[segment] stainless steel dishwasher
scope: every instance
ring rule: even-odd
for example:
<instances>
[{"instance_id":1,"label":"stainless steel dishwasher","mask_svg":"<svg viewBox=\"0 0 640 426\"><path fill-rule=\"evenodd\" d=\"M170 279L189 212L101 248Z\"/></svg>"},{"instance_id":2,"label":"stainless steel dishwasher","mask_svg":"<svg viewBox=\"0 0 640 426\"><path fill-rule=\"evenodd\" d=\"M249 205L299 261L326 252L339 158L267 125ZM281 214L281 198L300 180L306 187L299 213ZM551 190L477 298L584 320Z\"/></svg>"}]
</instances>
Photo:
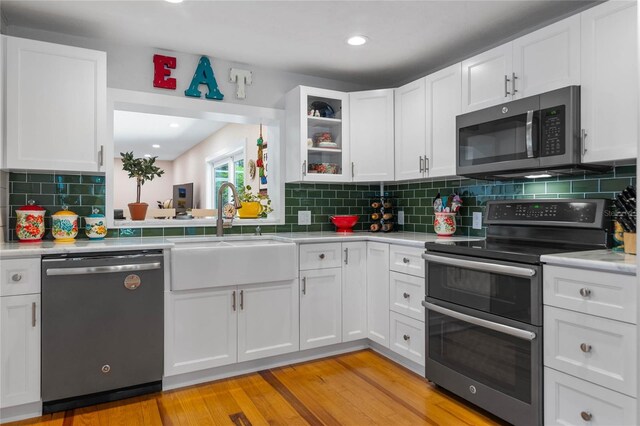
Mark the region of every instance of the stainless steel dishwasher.
<instances>
[{"instance_id":1,"label":"stainless steel dishwasher","mask_svg":"<svg viewBox=\"0 0 640 426\"><path fill-rule=\"evenodd\" d=\"M163 371L163 298L164 284L163 255L161 251L138 251L44 257L42 261L42 386L43 412L48 413L120 399L160 390Z\"/></svg>"}]
</instances>

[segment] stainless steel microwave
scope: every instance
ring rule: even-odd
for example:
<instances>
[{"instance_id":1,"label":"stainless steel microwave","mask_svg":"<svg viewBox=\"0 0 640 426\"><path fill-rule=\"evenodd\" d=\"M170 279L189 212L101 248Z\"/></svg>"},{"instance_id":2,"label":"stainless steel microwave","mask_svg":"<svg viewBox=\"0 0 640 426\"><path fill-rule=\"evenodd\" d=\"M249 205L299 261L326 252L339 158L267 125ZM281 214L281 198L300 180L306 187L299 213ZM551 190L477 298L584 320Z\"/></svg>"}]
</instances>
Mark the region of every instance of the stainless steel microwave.
<instances>
[{"instance_id":1,"label":"stainless steel microwave","mask_svg":"<svg viewBox=\"0 0 640 426\"><path fill-rule=\"evenodd\" d=\"M581 165L580 86L569 86L560 89L457 116L456 175L463 176L493 179L521 177L531 175L544 177L548 175L573 174L587 170L596 171L609 170L608 166Z\"/></svg>"}]
</instances>

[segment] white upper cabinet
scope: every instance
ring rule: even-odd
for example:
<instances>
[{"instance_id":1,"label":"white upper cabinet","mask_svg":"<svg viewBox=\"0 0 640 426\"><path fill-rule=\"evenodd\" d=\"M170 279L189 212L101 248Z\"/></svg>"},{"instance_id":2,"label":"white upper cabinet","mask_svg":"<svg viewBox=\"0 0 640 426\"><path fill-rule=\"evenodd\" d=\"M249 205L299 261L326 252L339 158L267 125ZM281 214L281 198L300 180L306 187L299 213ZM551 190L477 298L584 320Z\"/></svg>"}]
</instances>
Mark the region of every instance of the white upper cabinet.
<instances>
[{"instance_id":1,"label":"white upper cabinet","mask_svg":"<svg viewBox=\"0 0 640 426\"><path fill-rule=\"evenodd\" d=\"M465 113L506 102L511 100L512 58L512 43L507 43L468 59L462 62L462 112Z\"/></svg>"},{"instance_id":2,"label":"white upper cabinet","mask_svg":"<svg viewBox=\"0 0 640 426\"><path fill-rule=\"evenodd\" d=\"M580 15L575 15L568 18L521 37L513 41L513 67L511 87L514 99L535 95L567 86L580 84Z\"/></svg>"},{"instance_id":3,"label":"white upper cabinet","mask_svg":"<svg viewBox=\"0 0 640 426\"><path fill-rule=\"evenodd\" d=\"M369 91L349 93L350 114L351 148L350 152L352 180L357 182L368 181L393 181L394 175L394 89L382 89Z\"/></svg>"},{"instance_id":4,"label":"white upper cabinet","mask_svg":"<svg viewBox=\"0 0 640 426\"><path fill-rule=\"evenodd\" d=\"M302 86L298 86L286 95L286 120L287 124L286 177L287 182L297 181L316 182L340 182L351 181L351 170L349 158L350 145L349 140L349 95L343 92Z\"/></svg>"},{"instance_id":5,"label":"white upper cabinet","mask_svg":"<svg viewBox=\"0 0 640 426\"><path fill-rule=\"evenodd\" d=\"M581 66L582 77L581 92L581 113L583 133L583 162L600 162L635 158L637 154L638 128L638 72L637 7L635 1L610 1L587 10L581 14L581 29L582 33Z\"/></svg>"},{"instance_id":6,"label":"white upper cabinet","mask_svg":"<svg viewBox=\"0 0 640 426\"><path fill-rule=\"evenodd\" d=\"M430 75L426 76L426 101L427 133L426 152L432 152L425 160L426 176L433 177L454 176L456 172L456 116L461 113L461 64L458 63Z\"/></svg>"},{"instance_id":7,"label":"white upper cabinet","mask_svg":"<svg viewBox=\"0 0 640 426\"><path fill-rule=\"evenodd\" d=\"M92 50L12 37L6 37L6 169L24 169L95 172L103 170L102 166L106 131L106 53Z\"/></svg>"},{"instance_id":8,"label":"white upper cabinet","mask_svg":"<svg viewBox=\"0 0 640 426\"><path fill-rule=\"evenodd\" d=\"M426 146L426 78L422 78L395 90L395 180L415 179L424 177Z\"/></svg>"}]
</instances>

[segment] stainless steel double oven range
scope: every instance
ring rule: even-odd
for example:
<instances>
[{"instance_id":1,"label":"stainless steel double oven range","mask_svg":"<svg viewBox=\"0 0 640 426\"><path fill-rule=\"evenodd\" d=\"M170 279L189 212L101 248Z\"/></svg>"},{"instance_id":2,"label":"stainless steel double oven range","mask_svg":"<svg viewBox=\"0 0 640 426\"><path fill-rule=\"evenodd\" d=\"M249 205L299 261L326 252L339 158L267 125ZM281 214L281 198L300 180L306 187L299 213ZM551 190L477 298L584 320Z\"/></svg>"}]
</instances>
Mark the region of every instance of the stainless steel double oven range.
<instances>
[{"instance_id":1,"label":"stainless steel double oven range","mask_svg":"<svg viewBox=\"0 0 640 426\"><path fill-rule=\"evenodd\" d=\"M610 247L610 223L609 204L606 200L584 199L488 201L486 208L487 239L482 241L426 243L426 298L424 302L426 319L426 361L425 374L427 379L496 415L516 425L541 425L543 398L543 317L542 296L543 278L540 255Z\"/></svg>"}]
</instances>

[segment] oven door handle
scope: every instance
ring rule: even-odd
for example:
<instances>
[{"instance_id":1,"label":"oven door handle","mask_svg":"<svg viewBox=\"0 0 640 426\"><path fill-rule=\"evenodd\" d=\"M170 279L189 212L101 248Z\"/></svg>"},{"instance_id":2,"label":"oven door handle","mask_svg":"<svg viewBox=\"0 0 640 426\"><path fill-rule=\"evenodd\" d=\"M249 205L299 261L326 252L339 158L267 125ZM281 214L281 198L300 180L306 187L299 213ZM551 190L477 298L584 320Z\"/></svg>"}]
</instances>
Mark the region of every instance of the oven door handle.
<instances>
[{"instance_id":1,"label":"oven door handle","mask_svg":"<svg viewBox=\"0 0 640 426\"><path fill-rule=\"evenodd\" d=\"M422 258L430 262L438 263L486 272L523 277L532 277L536 275L536 270L531 268L519 267L497 264L487 262L475 261L439 256L438 255L422 254Z\"/></svg>"},{"instance_id":2,"label":"oven door handle","mask_svg":"<svg viewBox=\"0 0 640 426\"><path fill-rule=\"evenodd\" d=\"M533 341L536 337L536 333L482 319L472 316L464 314L427 302L423 300L421 303L426 308L430 310L459 320L465 322L485 328L489 329L521 339L529 341Z\"/></svg>"}]
</instances>

